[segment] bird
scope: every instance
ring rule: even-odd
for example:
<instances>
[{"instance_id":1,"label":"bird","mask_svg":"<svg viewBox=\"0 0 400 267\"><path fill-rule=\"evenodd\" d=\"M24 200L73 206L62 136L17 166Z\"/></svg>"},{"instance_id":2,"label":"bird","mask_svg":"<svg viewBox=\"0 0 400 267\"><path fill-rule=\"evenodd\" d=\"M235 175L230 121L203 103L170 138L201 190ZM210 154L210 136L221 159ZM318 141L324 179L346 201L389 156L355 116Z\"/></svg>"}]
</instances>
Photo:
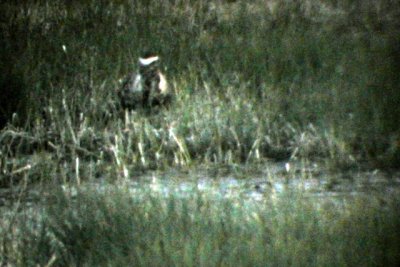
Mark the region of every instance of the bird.
<instances>
[{"instance_id":1,"label":"bird","mask_svg":"<svg viewBox=\"0 0 400 267\"><path fill-rule=\"evenodd\" d=\"M144 56L138 58L138 66L137 71L129 74L124 80L122 84L122 88L119 90L118 95L123 109L133 110L139 108L150 109L157 106L164 106L169 104L172 99L172 95L169 89L167 79L160 69L160 59L159 55L147 54Z\"/></svg>"}]
</instances>

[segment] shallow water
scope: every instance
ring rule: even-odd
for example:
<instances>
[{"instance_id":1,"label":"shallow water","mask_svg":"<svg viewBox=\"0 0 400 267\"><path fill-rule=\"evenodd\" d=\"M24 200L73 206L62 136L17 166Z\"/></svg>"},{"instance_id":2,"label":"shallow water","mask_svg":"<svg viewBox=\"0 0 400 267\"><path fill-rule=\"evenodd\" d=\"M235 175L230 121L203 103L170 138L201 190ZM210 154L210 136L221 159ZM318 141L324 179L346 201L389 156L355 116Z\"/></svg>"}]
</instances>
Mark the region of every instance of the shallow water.
<instances>
[{"instance_id":1,"label":"shallow water","mask_svg":"<svg viewBox=\"0 0 400 267\"><path fill-rule=\"evenodd\" d=\"M140 184L147 184L152 188L166 193L176 190L180 192L191 191L194 189L201 191L217 190L222 196L229 196L230 193L235 192L247 193L248 196L257 198L268 193L273 193L278 194L283 192L296 190L311 195L323 197L351 194L358 194L374 192L391 192L400 189L400 172L387 172L380 170L373 170L363 171L355 170L343 172L335 172L323 170L317 166L306 166L299 163L295 164L291 163L271 163L265 165L265 169L252 172L248 170L214 175L212 171L199 169L188 172L175 171L159 173L155 172L138 177L133 181L129 181L129 186L135 187Z\"/></svg>"},{"instance_id":2,"label":"shallow water","mask_svg":"<svg viewBox=\"0 0 400 267\"><path fill-rule=\"evenodd\" d=\"M126 189L133 195L138 196L150 193L161 195L167 197L172 194L176 197L188 197L195 192L206 193L210 196L220 199L241 199L247 202L260 202L287 192L299 192L308 197L323 199L341 200L345 198L363 194L367 195L373 192L390 195L400 192L400 171L394 172L379 170L354 170L343 172L334 172L325 170L316 164L306 164L298 162L268 162L263 165L254 167L248 166L238 166L232 169L214 167L194 168L187 170L172 169L167 171L155 171L137 175L130 175L131 179L121 181L111 184L104 179L98 179L86 182L79 186L80 189L94 189L100 192L104 192L115 187ZM0 189L0 207L7 208L12 206L20 192L19 188L11 189ZM24 195L23 202L32 204L42 199L43 193L40 189L31 188ZM78 189L76 185L66 185L62 187L67 194L75 195Z\"/></svg>"},{"instance_id":3,"label":"shallow water","mask_svg":"<svg viewBox=\"0 0 400 267\"><path fill-rule=\"evenodd\" d=\"M224 168L199 168L187 170L173 169L161 172L156 171L138 175L132 175L131 179L118 181L113 184L101 178L85 182L78 186L71 184L61 186L64 193L74 199L78 191L95 191L101 194L111 194L116 190L123 190L130 194L138 201L149 200L149 194L156 197L170 197L188 199L201 195L217 200L229 201L237 207L244 208L246 212L250 214L266 205L273 205L287 194L300 194L304 197L312 198L316 208L332 207L341 208L346 206L356 197L372 194L382 196L383 200L400 193L400 172L387 172L382 170L337 172L327 171L315 165L307 166L303 164L269 163L257 168L238 166L241 168L236 169L220 170ZM52 195L52 189L38 185L27 190L22 190L18 187L11 189L0 189L0 235L12 226L12 222L18 218L26 221L41 215L44 209L43 200Z\"/></svg>"},{"instance_id":4,"label":"shallow water","mask_svg":"<svg viewBox=\"0 0 400 267\"><path fill-rule=\"evenodd\" d=\"M359 196L367 196L372 193L381 195L385 197L400 193L400 172L387 172L380 170L354 170L343 172L335 172L324 170L316 164L307 165L300 163L271 162L255 168L239 166L244 168L220 170L224 168L193 168L189 170L183 170L173 169L161 172L157 171L139 175L132 175L131 179L122 181L112 185L101 179L86 183L82 188L95 189L101 193L114 188L126 190L135 197L146 199L150 193L159 196L181 198L189 198L198 193L205 194L209 197L222 200L232 200L244 207L256 207L277 199L283 194L299 193L306 197L315 198L317 205L341 205L346 204L347 200ZM76 187L67 186L63 189L71 195L76 194Z\"/></svg>"}]
</instances>

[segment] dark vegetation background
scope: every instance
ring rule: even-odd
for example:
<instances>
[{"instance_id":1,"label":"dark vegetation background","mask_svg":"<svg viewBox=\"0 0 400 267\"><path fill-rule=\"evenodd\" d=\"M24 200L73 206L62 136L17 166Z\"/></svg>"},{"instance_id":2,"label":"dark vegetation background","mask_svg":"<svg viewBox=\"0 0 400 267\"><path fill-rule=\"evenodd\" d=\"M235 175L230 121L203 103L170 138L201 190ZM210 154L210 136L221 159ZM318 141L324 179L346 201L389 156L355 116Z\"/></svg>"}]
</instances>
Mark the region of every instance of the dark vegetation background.
<instances>
[{"instance_id":1,"label":"dark vegetation background","mask_svg":"<svg viewBox=\"0 0 400 267\"><path fill-rule=\"evenodd\" d=\"M208 1L85 1L1 1L0 82L1 87L0 126L5 127L6 121L36 137L37 131L50 132L58 138L54 142L68 142L68 133L63 137L61 126L69 119L74 130L82 126L82 115L88 119L86 127L94 127L95 132L116 127L103 117L113 116L118 108L115 91L118 86L118 79L135 68L136 59L142 51L150 49L159 53L179 103L165 113L170 120L164 126L181 117L177 126L183 139L198 135L198 143L187 144L190 156L203 156L213 144L220 144L222 153L235 152L237 162L247 158L257 139L262 156L276 158L276 154L291 155L298 150L302 156L329 158L347 166L349 161L369 162L386 167L398 167L400 146L400 92L399 88L400 42L400 4L396 1L385 0L373 1ZM211 119L205 115L203 122L196 112L207 114L215 113L218 108L227 116L214 130L195 131L190 122L201 126ZM201 106L205 99L215 99L212 105ZM238 112L232 112L233 101L238 101ZM229 124L223 133L224 124Z\"/></svg>"}]
</instances>

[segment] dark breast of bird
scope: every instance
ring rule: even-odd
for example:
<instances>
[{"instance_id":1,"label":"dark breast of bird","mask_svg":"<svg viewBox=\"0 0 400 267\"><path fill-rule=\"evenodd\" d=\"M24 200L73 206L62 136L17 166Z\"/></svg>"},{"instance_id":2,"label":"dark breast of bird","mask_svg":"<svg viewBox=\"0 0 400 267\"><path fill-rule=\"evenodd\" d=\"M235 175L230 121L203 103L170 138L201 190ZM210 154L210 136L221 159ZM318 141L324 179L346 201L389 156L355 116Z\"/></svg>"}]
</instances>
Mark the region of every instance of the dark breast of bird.
<instances>
[{"instance_id":1,"label":"dark breast of bird","mask_svg":"<svg viewBox=\"0 0 400 267\"><path fill-rule=\"evenodd\" d=\"M129 74L123 83L121 89L118 94L120 99L121 105L123 109L150 108L157 106L165 105L169 104L172 98L171 92L169 90L167 80L160 70L158 64L159 58L156 56L145 58L139 58L138 71L134 73Z\"/></svg>"}]
</instances>

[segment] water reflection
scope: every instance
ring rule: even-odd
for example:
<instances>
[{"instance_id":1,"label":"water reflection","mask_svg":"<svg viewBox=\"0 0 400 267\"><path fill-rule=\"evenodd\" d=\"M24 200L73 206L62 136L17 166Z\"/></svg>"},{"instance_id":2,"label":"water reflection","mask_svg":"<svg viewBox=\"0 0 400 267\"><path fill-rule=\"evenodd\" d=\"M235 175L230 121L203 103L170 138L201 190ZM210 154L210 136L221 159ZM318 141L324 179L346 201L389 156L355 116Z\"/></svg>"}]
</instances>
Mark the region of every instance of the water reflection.
<instances>
[{"instance_id":1,"label":"water reflection","mask_svg":"<svg viewBox=\"0 0 400 267\"><path fill-rule=\"evenodd\" d=\"M314 164L305 165L300 163L290 163L290 167L285 162L268 164L254 171L227 171L203 169L180 170L176 169L160 172L155 171L115 183L111 183L101 178L81 184L78 189L95 190L105 194L108 190L116 188L126 190L135 197L144 198L149 194L155 194L167 197L172 195L179 198L191 197L196 192L218 199L234 199L249 202L257 202L268 201L282 193L299 192L306 196L321 199L341 199L361 194L368 194L375 192L386 194L394 194L400 192L400 172L386 172L378 170L368 171L358 171L336 172L324 170ZM0 190L0 206L7 206L13 203L13 195L19 194L17 188ZM43 194L41 189L31 188L26 195L26 202L34 202L42 199ZM78 187L73 184L63 185L63 191L73 197L77 195Z\"/></svg>"},{"instance_id":2,"label":"water reflection","mask_svg":"<svg viewBox=\"0 0 400 267\"><path fill-rule=\"evenodd\" d=\"M205 193L209 196L219 199L240 199L248 201L262 201L287 192L299 192L308 197L337 199L375 192L386 193L394 193L400 191L400 173L389 173L381 171L351 171L334 173L315 168L306 167L299 164L291 164L289 169L285 163L279 163L265 168L264 172L246 173L225 173L221 175L210 175L210 171L198 170L187 172L180 172L176 170L160 173L154 172L129 181L123 185L137 195L141 193L156 193L167 197L172 194L176 197L189 197L195 192Z\"/></svg>"}]
</instances>

